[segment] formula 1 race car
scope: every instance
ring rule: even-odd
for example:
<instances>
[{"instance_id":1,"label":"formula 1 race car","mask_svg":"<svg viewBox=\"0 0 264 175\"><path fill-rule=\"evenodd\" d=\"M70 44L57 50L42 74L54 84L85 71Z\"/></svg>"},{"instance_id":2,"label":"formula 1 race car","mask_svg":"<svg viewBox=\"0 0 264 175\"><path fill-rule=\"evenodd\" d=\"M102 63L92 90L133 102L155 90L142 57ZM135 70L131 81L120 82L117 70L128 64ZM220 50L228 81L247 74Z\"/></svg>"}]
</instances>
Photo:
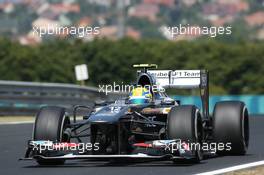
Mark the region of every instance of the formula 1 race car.
<instances>
[{"instance_id":1,"label":"formula 1 race car","mask_svg":"<svg viewBox=\"0 0 264 175\"><path fill-rule=\"evenodd\" d=\"M171 160L175 162L180 162L177 160L184 160L193 163L201 161L205 154L224 155L242 155L246 154L249 142L249 126L248 111L244 103L239 101L227 101L217 102L214 108L212 115L209 115L209 100L208 71L204 70L156 70L157 66L153 64L141 64L133 66L138 69L137 76L136 87L144 87L149 93L142 93L148 100L141 103L133 103L131 94L127 97L111 103L107 103L97 104L93 107L87 106L75 106L73 110L73 115L69 116L65 108L50 106L44 107L37 113L33 130L33 136L32 140L28 141L28 146L24 160L35 160L41 165L55 165L62 164L67 160L71 159L100 160L125 160L129 159L138 160ZM165 92L165 88L174 88L199 89L200 91L202 106L200 110L194 105L181 105L180 102L169 97ZM85 108L90 110L83 116L82 120L77 120L77 111Z\"/></svg>"}]
</instances>

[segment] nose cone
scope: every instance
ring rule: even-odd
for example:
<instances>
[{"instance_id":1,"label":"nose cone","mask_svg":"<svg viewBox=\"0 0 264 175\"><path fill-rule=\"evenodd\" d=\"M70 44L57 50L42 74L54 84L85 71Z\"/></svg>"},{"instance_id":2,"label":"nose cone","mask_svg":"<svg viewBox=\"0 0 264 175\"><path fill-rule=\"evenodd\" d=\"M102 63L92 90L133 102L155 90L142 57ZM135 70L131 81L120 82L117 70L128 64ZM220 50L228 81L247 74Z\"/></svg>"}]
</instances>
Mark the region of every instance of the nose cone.
<instances>
[{"instance_id":1,"label":"nose cone","mask_svg":"<svg viewBox=\"0 0 264 175\"><path fill-rule=\"evenodd\" d=\"M120 115L114 114L94 114L96 115L92 115L89 119L90 122L93 123L106 123L113 124L118 122L120 117L118 116Z\"/></svg>"},{"instance_id":2,"label":"nose cone","mask_svg":"<svg viewBox=\"0 0 264 175\"><path fill-rule=\"evenodd\" d=\"M125 115L126 110L127 111L126 107L113 107L109 106L111 107L106 107L100 110L94 114L89 117L88 121L92 123L106 123L111 124L118 123L120 118Z\"/></svg>"}]
</instances>

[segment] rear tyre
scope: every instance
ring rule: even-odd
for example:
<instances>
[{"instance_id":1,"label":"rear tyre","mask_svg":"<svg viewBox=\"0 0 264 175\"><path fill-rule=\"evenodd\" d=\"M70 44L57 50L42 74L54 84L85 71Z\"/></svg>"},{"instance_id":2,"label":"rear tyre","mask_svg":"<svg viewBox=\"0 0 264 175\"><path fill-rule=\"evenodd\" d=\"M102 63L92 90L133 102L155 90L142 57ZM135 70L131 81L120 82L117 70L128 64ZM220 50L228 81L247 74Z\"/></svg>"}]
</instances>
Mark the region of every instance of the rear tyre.
<instances>
[{"instance_id":1,"label":"rear tyre","mask_svg":"<svg viewBox=\"0 0 264 175\"><path fill-rule=\"evenodd\" d=\"M198 108L193 105L183 105L181 106L177 106L173 107L168 115L167 122L167 135L168 139L179 139L183 141L187 141L189 143L198 143L201 145L203 137L203 129L201 115L198 109ZM195 158L189 160L190 163L199 163L202 159L203 157L202 150L198 148L198 149L195 150ZM177 162L177 160L174 161Z\"/></svg>"},{"instance_id":2,"label":"rear tyre","mask_svg":"<svg viewBox=\"0 0 264 175\"><path fill-rule=\"evenodd\" d=\"M70 120L68 116L66 116L65 108L59 107L44 107L42 108L41 108L36 117L34 126L33 131L33 140L47 140L57 142L65 142L69 141L69 137L65 136L64 132L66 129L68 124L70 124ZM37 160L37 162L41 165L59 165L64 164L65 160Z\"/></svg>"},{"instance_id":3,"label":"rear tyre","mask_svg":"<svg viewBox=\"0 0 264 175\"><path fill-rule=\"evenodd\" d=\"M217 153L219 155L242 155L246 154L248 148L249 142L249 124L248 111L244 103L239 101L225 101L216 103L214 110L213 117L213 133L214 139L217 144L225 144L225 145L229 144L229 148L225 150L218 150Z\"/></svg>"}]
</instances>

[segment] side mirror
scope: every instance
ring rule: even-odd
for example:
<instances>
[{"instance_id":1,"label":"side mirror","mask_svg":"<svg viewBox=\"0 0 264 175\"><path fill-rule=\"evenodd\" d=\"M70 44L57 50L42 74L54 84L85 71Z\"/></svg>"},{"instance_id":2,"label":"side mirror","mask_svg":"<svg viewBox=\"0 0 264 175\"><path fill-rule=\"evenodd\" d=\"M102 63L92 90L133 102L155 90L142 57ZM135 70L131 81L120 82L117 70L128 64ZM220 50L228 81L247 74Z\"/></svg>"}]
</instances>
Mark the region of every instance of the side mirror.
<instances>
[{"instance_id":1,"label":"side mirror","mask_svg":"<svg viewBox=\"0 0 264 175\"><path fill-rule=\"evenodd\" d=\"M125 99L125 104L129 104L129 97L128 97L126 98Z\"/></svg>"}]
</instances>

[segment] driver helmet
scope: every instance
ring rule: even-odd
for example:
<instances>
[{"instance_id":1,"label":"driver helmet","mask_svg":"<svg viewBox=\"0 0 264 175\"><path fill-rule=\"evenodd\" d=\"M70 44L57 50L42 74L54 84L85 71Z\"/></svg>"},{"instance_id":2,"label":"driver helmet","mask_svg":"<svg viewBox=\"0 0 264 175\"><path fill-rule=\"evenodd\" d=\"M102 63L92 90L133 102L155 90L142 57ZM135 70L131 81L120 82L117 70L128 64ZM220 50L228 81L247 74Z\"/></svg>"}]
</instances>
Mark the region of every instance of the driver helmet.
<instances>
[{"instance_id":1,"label":"driver helmet","mask_svg":"<svg viewBox=\"0 0 264 175\"><path fill-rule=\"evenodd\" d=\"M132 104L143 104L150 103L152 100L152 96L151 92L147 89L142 87L138 87L136 88L135 88L130 92L129 97L129 103Z\"/></svg>"}]
</instances>

